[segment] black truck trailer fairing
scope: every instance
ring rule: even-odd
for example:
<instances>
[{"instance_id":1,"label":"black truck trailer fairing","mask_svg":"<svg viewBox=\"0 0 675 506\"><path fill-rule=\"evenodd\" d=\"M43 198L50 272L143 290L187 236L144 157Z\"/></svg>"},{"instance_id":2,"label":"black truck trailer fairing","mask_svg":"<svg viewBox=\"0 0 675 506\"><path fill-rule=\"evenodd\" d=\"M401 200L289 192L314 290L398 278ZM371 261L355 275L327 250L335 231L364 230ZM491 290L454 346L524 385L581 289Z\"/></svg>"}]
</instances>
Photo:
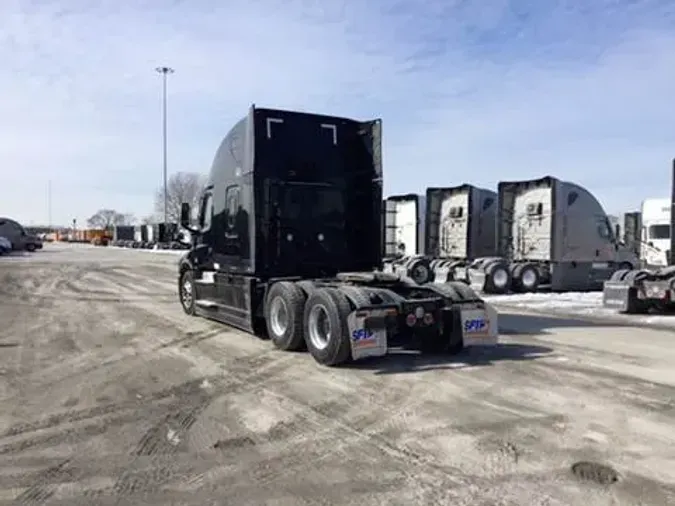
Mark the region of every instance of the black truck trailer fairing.
<instances>
[{"instance_id":1,"label":"black truck trailer fairing","mask_svg":"<svg viewBox=\"0 0 675 506\"><path fill-rule=\"evenodd\" d=\"M336 366L348 360L385 354L392 342L399 340L427 351L457 352L467 345L494 344L497 338L497 314L468 287L457 283L421 286L405 276L374 272L382 267L381 229L382 207L381 120L360 122L350 119L288 111L251 107L247 116L234 126L218 148L200 206L198 224L191 224L189 204L182 204L181 225L192 233L192 249L179 260L179 297L185 312L211 318L253 333L266 333L281 350L296 350L305 346L319 363Z\"/></svg>"}]
</instances>

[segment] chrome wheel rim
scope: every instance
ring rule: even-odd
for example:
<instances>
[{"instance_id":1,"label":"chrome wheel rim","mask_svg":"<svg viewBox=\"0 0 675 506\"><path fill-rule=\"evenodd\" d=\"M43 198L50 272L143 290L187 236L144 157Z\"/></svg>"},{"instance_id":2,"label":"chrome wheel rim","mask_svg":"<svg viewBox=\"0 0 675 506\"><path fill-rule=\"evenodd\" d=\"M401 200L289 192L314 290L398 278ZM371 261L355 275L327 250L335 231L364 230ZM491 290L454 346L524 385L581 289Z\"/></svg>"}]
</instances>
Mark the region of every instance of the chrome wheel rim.
<instances>
[{"instance_id":1,"label":"chrome wheel rim","mask_svg":"<svg viewBox=\"0 0 675 506\"><path fill-rule=\"evenodd\" d=\"M193 288L192 283L189 279L185 279L182 284L181 291L181 300L184 307L188 309L191 308L193 301Z\"/></svg>"},{"instance_id":2,"label":"chrome wheel rim","mask_svg":"<svg viewBox=\"0 0 675 506\"><path fill-rule=\"evenodd\" d=\"M536 273L531 269L527 269L522 275L521 280L523 285L527 287L531 287L535 285L536 281Z\"/></svg>"},{"instance_id":3,"label":"chrome wheel rim","mask_svg":"<svg viewBox=\"0 0 675 506\"><path fill-rule=\"evenodd\" d=\"M270 325L273 333L279 337L283 336L287 331L289 322L288 309L286 303L282 297L278 296L273 299L270 308Z\"/></svg>"},{"instance_id":4,"label":"chrome wheel rim","mask_svg":"<svg viewBox=\"0 0 675 506\"><path fill-rule=\"evenodd\" d=\"M323 350L327 347L330 340L332 331L330 321L328 310L323 304L315 304L310 311L308 321L308 325L309 337L313 347L319 350Z\"/></svg>"},{"instance_id":5,"label":"chrome wheel rim","mask_svg":"<svg viewBox=\"0 0 675 506\"><path fill-rule=\"evenodd\" d=\"M500 268L493 272L493 282L495 286L499 288L503 288L507 285L508 279L508 273L504 268Z\"/></svg>"}]
</instances>

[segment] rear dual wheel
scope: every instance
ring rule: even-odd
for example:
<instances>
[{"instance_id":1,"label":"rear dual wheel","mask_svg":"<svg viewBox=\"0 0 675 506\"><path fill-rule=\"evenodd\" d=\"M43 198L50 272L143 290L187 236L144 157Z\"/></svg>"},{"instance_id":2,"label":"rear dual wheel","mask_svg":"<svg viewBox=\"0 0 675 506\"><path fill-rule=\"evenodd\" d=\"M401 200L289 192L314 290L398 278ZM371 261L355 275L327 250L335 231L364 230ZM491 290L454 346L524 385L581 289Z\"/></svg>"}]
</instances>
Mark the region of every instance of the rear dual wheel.
<instances>
[{"instance_id":1,"label":"rear dual wheel","mask_svg":"<svg viewBox=\"0 0 675 506\"><path fill-rule=\"evenodd\" d=\"M273 284L268 293L264 313L268 335L276 348L286 351L298 351L304 346L303 327L303 317L305 302L305 295L301 288L294 283L286 281L282 281Z\"/></svg>"},{"instance_id":2,"label":"rear dual wheel","mask_svg":"<svg viewBox=\"0 0 675 506\"><path fill-rule=\"evenodd\" d=\"M511 286L511 274L507 265L500 261L496 261L488 264L485 268L485 284L484 291L487 293L500 294L504 294L508 292Z\"/></svg>"},{"instance_id":3,"label":"rear dual wheel","mask_svg":"<svg viewBox=\"0 0 675 506\"><path fill-rule=\"evenodd\" d=\"M315 360L323 365L334 366L347 362L351 355L351 344L347 319L351 311L351 306L346 296L338 290L333 288L321 288L312 293L306 301L304 315L304 332L305 340L308 350Z\"/></svg>"},{"instance_id":4,"label":"rear dual wheel","mask_svg":"<svg viewBox=\"0 0 675 506\"><path fill-rule=\"evenodd\" d=\"M350 339L347 318L352 309L346 296L335 288L313 288L308 295L296 284L291 282L277 282L270 289L265 307L265 318L268 335L277 348L286 351L295 351L306 347L315 360L323 365L334 366L348 361L351 355Z\"/></svg>"},{"instance_id":5,"label":"rear dual wheel","mask_svg":"<svg viewBox=\"0 0 675 506\"><path fill-rule=\"evenodd\" d=\"M522 264L517 264L513 269L512 275L513 279L513 285L514 291L525 293L535 292L538 288L540 283L540 275L536 265L529 263Z\"/></svg>"}]
</instances>

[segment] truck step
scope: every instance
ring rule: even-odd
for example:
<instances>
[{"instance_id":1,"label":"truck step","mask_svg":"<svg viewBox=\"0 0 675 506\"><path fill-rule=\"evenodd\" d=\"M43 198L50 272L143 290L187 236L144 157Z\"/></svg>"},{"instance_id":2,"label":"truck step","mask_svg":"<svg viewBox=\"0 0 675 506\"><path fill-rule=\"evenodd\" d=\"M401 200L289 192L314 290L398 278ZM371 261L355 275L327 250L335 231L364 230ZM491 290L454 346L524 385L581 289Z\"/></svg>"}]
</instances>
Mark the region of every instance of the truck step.
<instances>
[{"instance_id":1,"label":"truck step","mask_svg":"<svg viewBox=\"0 0 675 506\"><path fill-rule=\"evenodd\" d=\"M219 307L219 304L211 300L205 299L199 299L195 301L196 305L204 308L213 309Z\"/></svg>"},{"instance_id":2,"label":"truck step","mask_svg":"<svg viewBox=\"0 0 675 506\"><path fill-rule=\"evenodd\" d=\"M215 283L215 272L210 271L206 271L202 273L201 278L195 280L195 283L200 284L205 284L210 285Z\"/></svg>"}]
</instances>

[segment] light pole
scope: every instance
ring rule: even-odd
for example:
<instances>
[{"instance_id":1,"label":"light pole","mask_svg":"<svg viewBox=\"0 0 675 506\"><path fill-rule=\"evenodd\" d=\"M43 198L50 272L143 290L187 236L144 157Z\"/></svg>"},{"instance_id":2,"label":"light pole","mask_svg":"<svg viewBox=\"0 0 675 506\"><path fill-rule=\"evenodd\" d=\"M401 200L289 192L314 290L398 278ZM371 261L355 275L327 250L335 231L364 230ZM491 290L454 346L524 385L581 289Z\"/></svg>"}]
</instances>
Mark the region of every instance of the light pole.
<instances>
[{"instance_id":1,"label":"light pole","mask_svg":"<svg viewBox=\"0 0 675 506\"><path fill-rule=\"evenodd\" d=\"M164 197L164 221L165 227L168 226L168 193L167 170L167 78L168 74L174 73L174 69L166 66L158 67L155 70L162 75L162 88L163 92L162 97L162 106L163 116L162 120L163 126L163 175Z\"/></svg>"},{"instance_id":2,"label":"light pole","mask_svg":"<svg viewBox=\"0 0 675 506\"><path fill-rule=\"evenodd\" d=\"M47 192L48 216L48 225L49 231L51 234L52 230L52 184L51 180L48 180Z\"/></svg>"}]
</instances>

